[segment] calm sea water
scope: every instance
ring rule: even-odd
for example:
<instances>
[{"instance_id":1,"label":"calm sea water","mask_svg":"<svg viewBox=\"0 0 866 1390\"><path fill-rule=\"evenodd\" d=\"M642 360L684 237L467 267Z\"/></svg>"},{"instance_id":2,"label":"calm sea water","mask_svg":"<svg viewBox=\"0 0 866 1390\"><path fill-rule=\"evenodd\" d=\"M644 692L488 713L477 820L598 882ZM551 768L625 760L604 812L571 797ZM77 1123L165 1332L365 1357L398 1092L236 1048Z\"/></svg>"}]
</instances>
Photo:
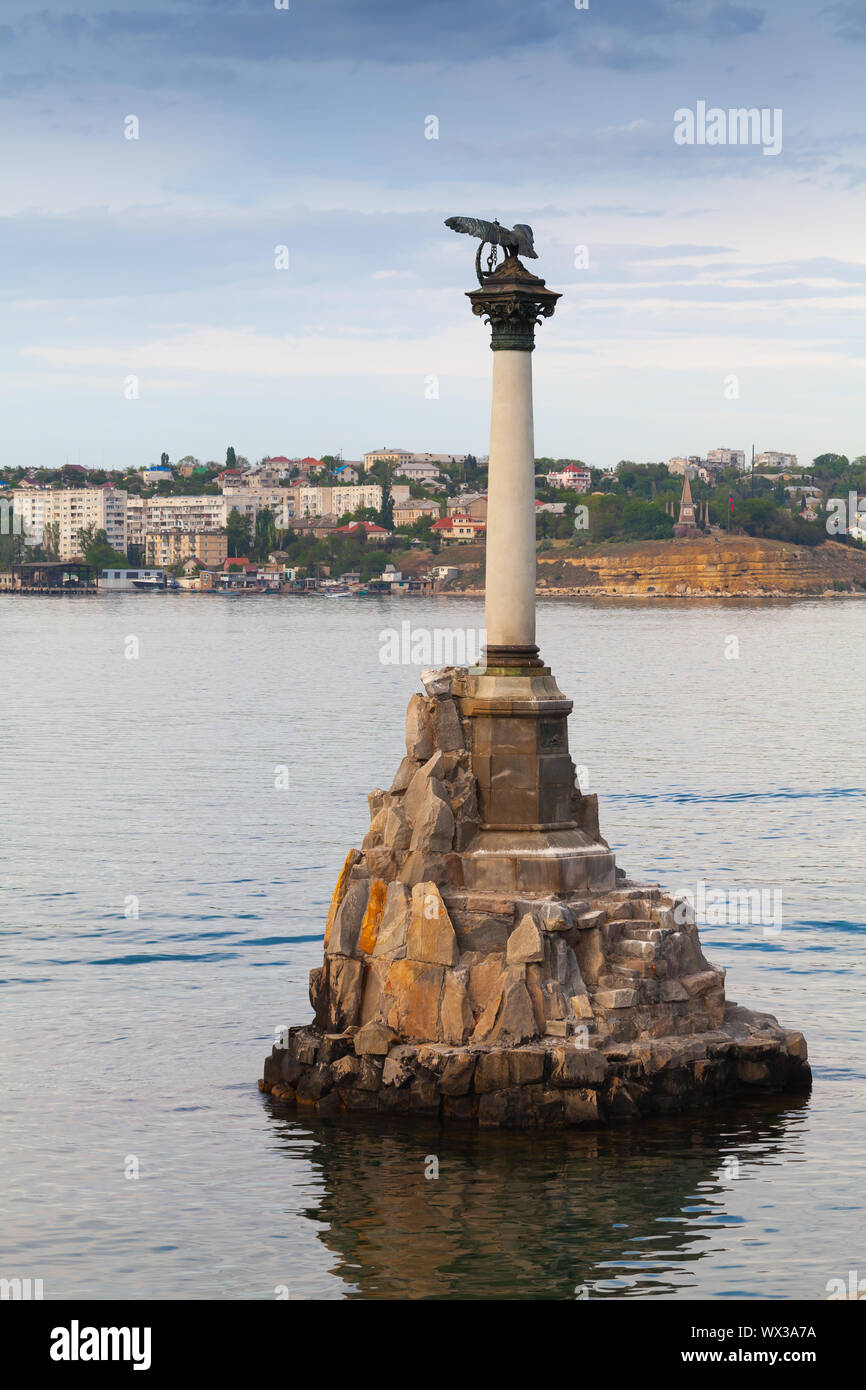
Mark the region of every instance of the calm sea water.
<instances>
[{"instance_id":1,"label":"calm sea water","mask_svg":"<svg viewBox=\"0 0 866 1390\"><path fill-rule=\"evenodd\" d=\"M573 701L572 752L601 801L602 827L627 871L674 889L778 888L784 907L780 934L749 925L704 928L708 955L728 968L729 994L807 1033L816 1081L810 1098L767 1101L593 1134L532 1135L441 1131L428 1125L300 1122L259 1095L255 1085L276 1027L308 1020L307 974L320 960L325 908L346 851L367 829L366 791L389 783L401 754L403 716L418 670L380 663L381 632L390 627L478 627L481 606L465 600L345 600L134 595L82 600L0 599L3 717L0 732L0 1043L1 1275L43 1278L45 1297L272 1298L281 1286L293 1297L614 1297L824 1299L828 1279L865 1276L864 819L866 784L860 740L866 668L866 605L852 601L781 604L540 604L541 649ZM427 1155L439 1157L439 1180L424 1179Z\"/></svg>"}]
</instances>

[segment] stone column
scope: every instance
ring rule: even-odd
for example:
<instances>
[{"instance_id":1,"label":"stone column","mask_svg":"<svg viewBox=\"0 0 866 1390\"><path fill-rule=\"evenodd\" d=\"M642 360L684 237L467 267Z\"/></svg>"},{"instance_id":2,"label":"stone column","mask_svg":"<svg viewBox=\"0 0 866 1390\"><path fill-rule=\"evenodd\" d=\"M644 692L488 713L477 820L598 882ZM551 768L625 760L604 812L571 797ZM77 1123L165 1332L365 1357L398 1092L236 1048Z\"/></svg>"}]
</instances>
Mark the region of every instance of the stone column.
<instances>
[{"instance_id":1,"label":"stone column","mask_svg":"<svg viewBox=\"0 0 866 1390\"><path fill-rule=\"evenodd\" d=\"M505 349L494 353L488 494L485 613L488 647L535 652L536 531L534 496L534 447L531 354L528 350Z\"/></svg>"},{"instance_id":2,"label":"stone column","mask_svg":"<svg viewBox=\"0 0 866 1390\"><path fill-rule=\"evenodd\" d=\"M535 638L536 536L531 356L536 322L552 315L559 297L511 255L469 295L475 313L489 321L494 358L486 544L486 648L480 665L470 671L460 700L478 792L480 830L462 857L465 882L470 891L542 895L602 891L614 886L615 862L606 844L593 839L575 821L574 767L569 753L567 719L572 707L539 657Z\"/></svg>"},{"instance_id":3,"label":"stone column","mask_svg":"<svg viewBox=\"0 0 866 1390\"><path fill-rule=\"evenodd\" d=\"M494 355L486 541L486 665L491 666L540 667L535 642L535 521L534 444L531 359L536 321L553 314L559 294L546 288L545 282L528 271L516 256L511 255L493 272L484 276L481 288L468 293L475 314L484 317L491 327L491 345Z\"/></svg>"}]
</instances>

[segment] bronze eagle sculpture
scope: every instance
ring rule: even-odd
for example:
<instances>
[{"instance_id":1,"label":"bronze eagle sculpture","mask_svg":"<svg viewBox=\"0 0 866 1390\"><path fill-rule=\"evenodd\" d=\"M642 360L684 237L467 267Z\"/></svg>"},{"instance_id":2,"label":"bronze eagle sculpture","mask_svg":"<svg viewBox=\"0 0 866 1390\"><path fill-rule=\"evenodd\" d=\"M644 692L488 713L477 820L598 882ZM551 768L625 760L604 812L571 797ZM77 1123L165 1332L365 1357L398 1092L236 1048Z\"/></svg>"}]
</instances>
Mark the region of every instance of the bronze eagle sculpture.
<instances>
[{"instance_id":1,"label":"bronze eagle sculpture","mask_svg":"<svg viewBox=\"0 0 866 1390\"><path fill-rule=\"evenodd\" d=\"M537 259L537 254L534 249L532 228L526 224L515 224L513 229L502 226L496 221L489 221L463 216L456 216L445 219L445 225L455 231L479 238L481 242L503 247L507 256L516 255Z\"/></svg>"}]
</instances>

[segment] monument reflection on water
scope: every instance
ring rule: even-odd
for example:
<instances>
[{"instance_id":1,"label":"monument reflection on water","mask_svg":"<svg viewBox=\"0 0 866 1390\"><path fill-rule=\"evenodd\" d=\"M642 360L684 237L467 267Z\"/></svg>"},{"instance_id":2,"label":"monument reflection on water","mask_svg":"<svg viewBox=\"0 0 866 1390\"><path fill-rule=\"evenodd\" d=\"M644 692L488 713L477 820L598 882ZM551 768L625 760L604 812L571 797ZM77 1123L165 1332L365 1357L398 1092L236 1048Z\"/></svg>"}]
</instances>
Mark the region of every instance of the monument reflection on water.
<instances>
[{"instance_id":1,"label":"monument reflection on water","mask_svg":"<svg viewBox=\"0 0 866 1390\"><path fill-rule=\"evenodd\" d=\"M437 1134L421 1122L384 1128L373 1119L354 1117L351 1123L288 1120L282 1107L272 1105L276 1144L290 1163L301 1157L320 1176L321 1198L303 1211L335 1259L333 1270L348 1297L394 1299L669 1297L686 1295L697 1282L695 1264L715 1255L714 1238L720 1227L743 1224L737 1197L764 1167L805 1160L801 1135L810 1101L767 1097L681 1117L659 1118L650 1126L623 1125L601 1130L499 1134L468 1127ZM728 1248L725 1261L728 1290L735 1257ZM439 1162L439 1178L424 1176L434 1156ZM742 1291L761 1298L762 1290L749 1287Z\"/></svg>"}]
</instances>

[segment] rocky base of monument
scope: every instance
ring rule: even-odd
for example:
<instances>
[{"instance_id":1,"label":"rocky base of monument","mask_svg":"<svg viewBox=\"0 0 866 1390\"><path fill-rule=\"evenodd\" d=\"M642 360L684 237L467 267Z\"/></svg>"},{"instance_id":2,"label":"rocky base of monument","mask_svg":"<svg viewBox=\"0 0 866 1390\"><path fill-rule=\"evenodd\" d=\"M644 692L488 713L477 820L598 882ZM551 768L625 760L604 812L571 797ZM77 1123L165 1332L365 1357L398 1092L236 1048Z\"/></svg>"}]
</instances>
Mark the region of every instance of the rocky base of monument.
<instances>
[{"instance_id":1,"label":"rocky base of monument","mask_svg":"<svg viewBox=\"0 0 866 1390\"><path fill-rule=\"evenodd\" d=\"M465 671L423 672L426 696L412 696L407 716L407 753L389 790L370 793L371 826L360 851L351 849L337 883L326 923L324 964L310 974L313 1025L290 1028L266 1060L260 1088L275 1099L326 1116L367 1112L423 1115L491 1127L588 1125L707 1104L738 1091L804 1091L811 1083L805 1039L768 1016L725 1002L724 971L704 958L690 905L667 896L657 885L631 883L616 869L616 887L548 896L468 890L463 867L480 828L476 781L471 770L472 722L460 709ZM575 781L572 804L575 825L599 848L608 848L599 834L595 798L582 796Z\"/></svg>"}]
</instances>

